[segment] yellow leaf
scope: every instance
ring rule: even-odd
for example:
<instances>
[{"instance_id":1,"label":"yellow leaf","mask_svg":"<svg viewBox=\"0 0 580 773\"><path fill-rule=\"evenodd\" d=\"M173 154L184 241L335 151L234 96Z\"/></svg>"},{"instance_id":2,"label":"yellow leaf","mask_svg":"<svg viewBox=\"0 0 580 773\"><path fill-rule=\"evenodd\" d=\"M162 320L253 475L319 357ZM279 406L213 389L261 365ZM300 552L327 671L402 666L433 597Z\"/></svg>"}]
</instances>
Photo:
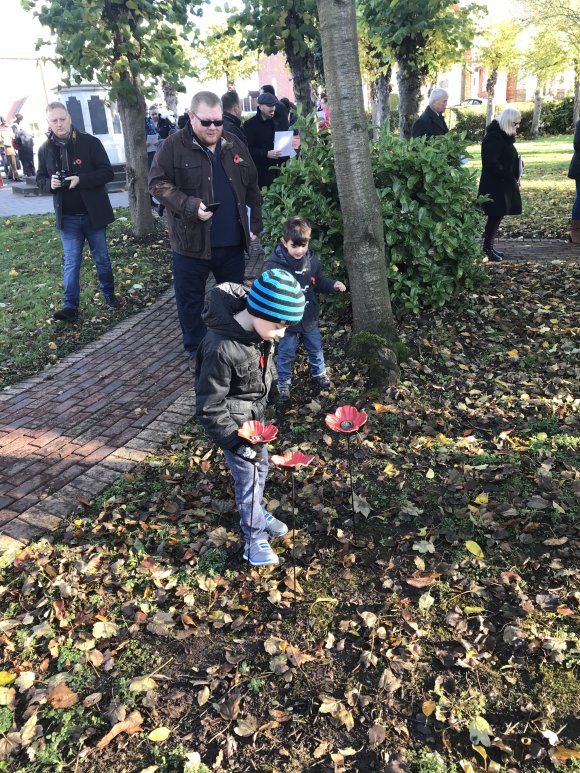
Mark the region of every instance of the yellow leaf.
<instances>
[{"instance_id":1,"label":"yellow leaf","mask_svg":"<svg viewBox=\"0 0 580 773\"><path fill-rule=\"evenodd\" d=\"M465 542L465 546L469 552L479 558L483 558L484 554L480 546L474 541L470 540Z\"/></svg>"},{"instance_id":2,"label":"yellow leaf","mask_svg":"<svg viewBox=\"0 0 580 773\"><path fill-rule=\"evenodd\" d=\"M437 706L435 702L430 700L425 700L422 705L422 711L425 716L429 717L435 710Z\"/></svg>"},{"instance_id":3,"label":"yellow leaf","mask_svg":"<svg viewBox=\"0 0 580 773\"><path fill-rule=\"evenodd\" d=\"M459 364L459 369L466 371L469 371L469 367L467 365L463 364Z\"/></svg>"},{"instance_id":4,"label":"yellow leaf","mask_svg":"<svg viewBox=\"0 0 580 773\"><path fill-rule=\"evenodd\" d=\"M52 341L48 343L48 348L52 350L58 349L57 348L57 344L53 341Z\"/></svg>"},{"instance_id":5,"label":"yellow leaf","mask_svg":"<svg viewBox=\"0 0 580 773\"><path fill-rule=\"evenodd\" d=\"M19 276L19 272L17 271L13 268L8 273L10 277L15 278Z\"/></svg>"},{"instance_id":6,"label":"yellow leaf","mask_svg":"<svg viewBox=\"0 0 580 773\"><path fill-rule=\"evenodd\" d=\"M426 473L426 478L428 479L432 479L435 477L435 473L430 467L429 469Z\"/></svg>"},{"instance_id":7,"label":"yellow leaf","mask_svg":"<svg viewBox=\"0 0 580 773\"><path fill-rule=\"evenodd\" d=\"M487 504L489 500L488 495L483 492L477 496L474 501L478 504Z\"/></svg>"},{"instance_id":8,"label":"yellow leaf","mask_svg":"<svg viewBox=\"0 0 580 773\"><path fill-rule=\"evenodd\" d=\"M580 751L567 748L563 747L557 747L553 753L553 758L559 761L567 761L571 759L580 759Z\"/></svg>"},{"instance_id":9,"label":"yellow leaf","mask_svg":"<svg viewBox=\"0 0 580 773\"><path fill-rule=\"evenodd\" d=\"M510 357L514 357L514 358L518 356L518 350L515 348L507 352L507 355Z\"/></svg>"},{"instance_id":10,"label":"yellow leaf","mask_svg":"<svg viewBox=\"0 0 580 773\"><path fill-rule=\"evenodd\" d=\"M171 732L169 728L161 726L155 729L148 735L148 739L155 743L159 743L165 741L169 736Z\"/></svg>"},{"instance_id":11,"label":"yellow leaf","mask_svg":"<svg viewBox=\"0 0 580 773\"><path fill-rule=\"evenodd\" d=\"M12 683L17 677L17 675L6 671L0 671L0 687L3 687L7 685Z\"/></svg>"}]
</instances>

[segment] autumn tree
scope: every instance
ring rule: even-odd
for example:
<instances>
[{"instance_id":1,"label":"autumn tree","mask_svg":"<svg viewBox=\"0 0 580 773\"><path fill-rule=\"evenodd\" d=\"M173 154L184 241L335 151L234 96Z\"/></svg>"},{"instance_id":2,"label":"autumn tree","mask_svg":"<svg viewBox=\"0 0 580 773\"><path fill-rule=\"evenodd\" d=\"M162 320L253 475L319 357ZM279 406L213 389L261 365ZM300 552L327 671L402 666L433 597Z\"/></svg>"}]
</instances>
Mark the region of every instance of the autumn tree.
<instances>
[{"instance_id":1,"label":"autumn tree","mask_svg":"<svg viewBox=\"0 0 580 773\"><path fill-rule=\"evenodd\" d=\"M568 52L568 66L573 67L575 76L573 120L574 126L580 118L580 0L525 0L526 18L540 30L548 30L551 34L556 36L559 42Z\"/></svg>"},{"instance_id":2,"label":"autumn tree","mask_svg":"<svg viewBox=\"0 0 580 773\"><path fill-rule=\"evenodd\" d=\"M313 52L317 47L319 37L316 12L316 0L288 0L282 3L277 0L243 0L243 9L229 18L230 28L233 32L241 28L242 35L241 43L246 51L262 52L267 55L284 53L292 75L295 101L302 106L303 112L308 113L313 109L312 84L315 68L315 64ZM231 11L226 4L223 10Z\"/></svg>"},{"instance_id":3,"label":"autumn tree","mask_svg":"<svg viewBox=\"0 0 580 773\"><path fill-rule=\"evenodd\" d=\"M189 72L191 67L181 43L193 32L192 15L197 13L198 0L53 0L22 0L23 7L34 12L39 19L56 37L55 64L75 82L86 80L99 83L107 89L111 100L117 100L123 131L129 203L133 232L138 236L144 236L153 230L154 224L147 187L148 170L144 126L146 84L159 83L171 74L173 80Z\"/></svg>"},{"instance_id":4,"label":"autumn tree","mask_svg":"<svg viewBox=\"0 0 580 773\"><path fill-rule=\"evenodd\" d=\"M395 383L398 376L398 365L391 347L398 337L392 310L386 271L383 223L380 204L375 186L370 154L367 120L365 115L358 47L355 0L317 0L327 91L333 111L332 132L331 137L344 232L344 258L349 277L355 337L364 338L367 351L369 339L359 334L370 333L382 337L387 344L378 348L388 383Z\"/></svg>"},{"instance_id":5,"label":"autumn tree","mask_svg":"<svg viewBox=\"0 0 580 773\"><path fill-rule=\"evenodd\" d=\"M236 30L225 24L211 27L203 49L198 52L199 70L200 79L219 80L225 77L227 90L236 90L236 80L246 78L257 70L258 62L257 52L244 53L242 35L240 29Z\"/></svg>"},{"instance_id":6,"label":"autumn tree","mask_svg":"<svg viewBox=\"0 0 580 773\"><path fill-rule=\"evenodd\" d=\"M478 9L474 4L460 6L451 0L418 0L411 2L396 0L386 4L381 0L361 0L362 14L380 49L391 52L397 63L397 78L399 89L399 130L402 137L410 137L412 124L418 112L422 88L429 74L441 68L438 59L443 50L446 57L459 61L463 52L471 46L476 30L474 17Z\"/></svg>"},{"instance_id":7,"label":"autumn tree","mask_svg":"<svg viewBox=\"0 0 580 773\"><path fill-rule=\"evenodd\" d=\"M369 29L359 7L357 14L357 24L359 40L359 55L362 75L369 88L369 100L371 111L371 121L376 127L390 122L390 96L392 89L392 71L394 60L391 53L382 49ZM375 129L375 139L378 134Z\"/></svg>"},{"instance_id":8,"label":"autumn tree","mask_svg":"<svg viewBox=\"0 0 580 773\"><path fill-rule=\"evenodd\" d=\"M534 99L534 107L530 135L534 137L539 137L539 131L544 90L548 81L553 77L567 68L569 61L569 55L561 39L550 29L537 30L529 47L524 52L522 58L522 67L524 72L537 78Z\"/></svg>"},{"instance_id":9,"label":"autumn tree","mask_svg":"<svg viewBox=\"0 0 580 773\"><path fill-rule=\"evenodd\" d=\"M487 99L486 126L493 121L495 92L499 72L504 71L508 72L518 67L520 54L516 44L516 40L519 30L518 25L514 19L507 19L496 24L485 33L477 55L478 63L486 67L488 72L486 85Z\"/></svg>"}]
</instances>

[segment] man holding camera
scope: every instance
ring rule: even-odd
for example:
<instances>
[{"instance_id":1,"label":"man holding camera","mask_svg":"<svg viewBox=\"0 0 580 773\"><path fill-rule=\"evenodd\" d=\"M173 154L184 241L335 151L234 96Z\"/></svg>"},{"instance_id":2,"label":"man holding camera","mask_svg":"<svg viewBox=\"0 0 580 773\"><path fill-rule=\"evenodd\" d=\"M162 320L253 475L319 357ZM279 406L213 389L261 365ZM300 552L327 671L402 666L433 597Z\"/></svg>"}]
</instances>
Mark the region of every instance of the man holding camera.
<instances>
[{"instance_id":1,"label":"man holding camera","mask_svg":"<svg viewBox=\"0 0 580 773\"><path fill-rule=\"evenodd\" d=\"M106 240L106 226L114 221L114 215L106 189L106 183L113 180L114 174L104 147L97 138L79 131L72 124L71 117L65 107L59 101L48 104L46 111L49 129L48 139L39 149L37 181L39 189L46 194L52 191L56 220L56 226L59 230L64 252L64 306L53 314L53 318L60 321L73 321L77 319L80 296L80 271L84 242L88 242L99 280L102 293L108 306L115 308L118 304L114 290L114 280Z\"/></svg>"}]
</instances>

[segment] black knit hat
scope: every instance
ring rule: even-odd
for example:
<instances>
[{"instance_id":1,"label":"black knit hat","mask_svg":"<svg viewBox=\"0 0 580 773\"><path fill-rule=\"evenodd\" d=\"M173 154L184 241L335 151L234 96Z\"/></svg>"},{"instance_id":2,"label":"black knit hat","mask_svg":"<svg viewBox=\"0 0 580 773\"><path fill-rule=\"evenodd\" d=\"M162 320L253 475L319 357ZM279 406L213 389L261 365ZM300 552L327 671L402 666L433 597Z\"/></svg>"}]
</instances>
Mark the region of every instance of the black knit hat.
<instances>
[{"instance_id":1,"label":"black knit hat","mask_svg":"<svg viewBox=\"0 0 580 773\"><path fill-rule=\"evenodd\" d=\"M300 286L290 273L282 269L274 268L263 273L253 283L249 291L247 302L247 311L252 315L267 320L291 325L300 322L303 316L305 305L305 297Z\"/></svg>"}]
</instances>

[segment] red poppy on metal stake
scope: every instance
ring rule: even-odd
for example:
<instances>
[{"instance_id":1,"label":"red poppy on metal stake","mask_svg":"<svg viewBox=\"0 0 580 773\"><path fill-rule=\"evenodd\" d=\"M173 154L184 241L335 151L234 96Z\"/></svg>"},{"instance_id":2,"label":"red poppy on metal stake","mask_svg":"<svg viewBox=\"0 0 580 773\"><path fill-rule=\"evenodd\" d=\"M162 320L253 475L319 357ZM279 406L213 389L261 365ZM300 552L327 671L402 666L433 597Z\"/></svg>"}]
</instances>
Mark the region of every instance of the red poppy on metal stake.
<instances>
[{"instance_id":1,"label":"red poppy on metal stake","mask_svg":"<svg viewBox=\"0 0 580 773\"><path fill-rule=\"evenodd\" d=\"M274 425L265 425L260 422L253 420L243 422L243 424L238 431L238 435L253 445L261 443L266 443L276 438L279 429ZM248 561L251 566L251 548L253 525L254 495L256 475L256 466L254 463L253 468L252 503L251 502L250 524L250 535L248 543Z\"/></svg>"},{"instance_id":2,"label":"red poppy on metal stake","mask_svg":"<svg viewBox=\"0 0 580 773\"><path fill-rule=\"evenodd\" d=\"M353 535L355 547L357 543L356 522L356 516L354 504L354 493L352 477L352 465L350 441L350 433L357 431L361 427L365 424L368 418L366 412L358 410L351 406L342 406L336 409L335 413L326 415L325 422L330 429L347 434L347 448L352 510L353 514Z\"/></svg>"},{"instance_id":3,"label":"red poppy on metal stake","mask_svg":"<svg viewBox=\"0 0 580 773\"><path fill-rule=\"evenodd\" d=\"M293 591L294 595L293 602L294 614L296 614L296 572L295 549L295 534L296 530L295 523L295 495L294 468L302 466L306 467L312 462L315 457L314 455L306 455L300 452L288 452L283 455L272 455L271 460L277 467L287 467L291 469L292 491L292 529L293 535L291 556L292 554L293 574Z\"/></svg>"}]
</instances>

